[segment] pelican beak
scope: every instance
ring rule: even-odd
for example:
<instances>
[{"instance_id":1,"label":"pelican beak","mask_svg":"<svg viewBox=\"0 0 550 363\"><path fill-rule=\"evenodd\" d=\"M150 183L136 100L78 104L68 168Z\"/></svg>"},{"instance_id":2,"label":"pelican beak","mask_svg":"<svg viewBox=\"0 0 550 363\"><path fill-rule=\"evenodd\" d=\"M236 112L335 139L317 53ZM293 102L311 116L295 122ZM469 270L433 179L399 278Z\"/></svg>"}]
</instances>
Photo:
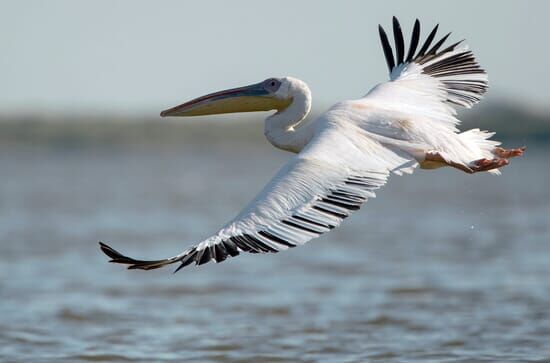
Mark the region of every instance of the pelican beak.
<instances>
[{"instance_id":1,"label":"pelican beak","mask_svg":"<svg viewBox=\"0 0 550 363\"><path fill-rule=\"evenodd\" d=\"M277 97L272 93L265 89L263 83L258 83L252 85L220 91L200 97L161 112L161 117L174 116L194 116L230 113L277 110L281 110L287 107L291 103L290 99L282 99Z\"/></svg>"}]
</instances>

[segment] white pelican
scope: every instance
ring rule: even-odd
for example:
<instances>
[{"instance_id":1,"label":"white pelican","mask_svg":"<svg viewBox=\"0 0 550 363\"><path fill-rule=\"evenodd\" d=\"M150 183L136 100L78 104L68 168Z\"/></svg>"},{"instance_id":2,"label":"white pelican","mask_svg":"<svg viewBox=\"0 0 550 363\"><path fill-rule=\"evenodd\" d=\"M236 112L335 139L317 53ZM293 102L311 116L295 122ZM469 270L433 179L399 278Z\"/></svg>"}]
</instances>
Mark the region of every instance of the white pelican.
<instances>
[{"instance_id":1,"label":"white pelican","mask_svg":"<svg viewBox=\"0 0 550 363\"><path fill-rule=\"evenodd\" d=\"M476 61L472 52L460 41L440 50L450 33L432 45L438 26L433 29L419 49L420 23L415 21L409 48L406 53L400 23L393 17L395 57L384 29L379 25L380 38L389 70L389 81L377 85L363 97L338 103L314 120L305 120L311 108L311 92L303 81L291 77L271 78L259 83L209 94L163 111L160 116L195 116L227 113L277 110L265 120L265 136L275 147L296 153L243 211L214 235L171 258L149 261L130 258L100 242L101 249L113 262L129 265L129 269L155 269L169 264L180 263L176 271L192 263L199 265L212 261L219 262L244 252L255 253L277 252L303 244L340 225L342 221L369 199L375 197L374 191L384 185L391 174L411 173L418 166L427 169L449 166L468 173L483 172L499 174L498 168L507 165L511 157L522 155L525 148L507 150L499 147L500 142L489 140L494 133L476 129L460 132L456 127L459 122L453 106L471 107L479 101L487 89L487 74Z\"/></svg>"}]
</instances>

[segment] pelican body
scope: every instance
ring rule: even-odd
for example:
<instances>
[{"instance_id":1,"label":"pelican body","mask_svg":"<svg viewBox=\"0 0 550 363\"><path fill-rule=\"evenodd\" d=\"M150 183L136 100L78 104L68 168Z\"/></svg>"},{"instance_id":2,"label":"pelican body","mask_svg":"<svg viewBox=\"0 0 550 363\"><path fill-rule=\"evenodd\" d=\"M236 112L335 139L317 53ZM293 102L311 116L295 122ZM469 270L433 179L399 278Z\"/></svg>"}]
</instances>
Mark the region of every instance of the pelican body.
<instances>
[{"instance_id":1,"label":"pelican body","mask_svg":"<svg viewBox=\"0 0 550 363\"><path fill-rule=\"evenodd\" d=\"M500 174L499 169L508 164L510 158L522 155L525 148L503 150L497 141L490 140L494 133L475 129L459 132L455 106L470 108L479 101L488 88L487 74L478 64L472 52L458 42L441 49L450 33L432 45L438 26L433 29L420 47L420 22L416 20L407 54L400 24L394 16L393 28L395 55L384 29L379 25L379 33L390 76L388 81L377 85L361 98L339 102L315 119L305 119L311 108L312 99L310 90L304 82L292 77L269 78L259 83L209 94L163 111L162 117L185 117L240 112L276 111L265 119L264 135L273 146L295 154L248 206L214 235L170 258L157 260L139 260L128 257L100 242L101 248L115 263L128 264L130 269L153 269L174 263L180 264L176 271L192 263L199 265L212 261L220 262L243 253L274 253L303 244L340 225L342 221L375 195L375 191L385 184L390 175L411 174L416 168L433 169L449 166L468 173L485 172Z\"/></svg>"}]
</instances>

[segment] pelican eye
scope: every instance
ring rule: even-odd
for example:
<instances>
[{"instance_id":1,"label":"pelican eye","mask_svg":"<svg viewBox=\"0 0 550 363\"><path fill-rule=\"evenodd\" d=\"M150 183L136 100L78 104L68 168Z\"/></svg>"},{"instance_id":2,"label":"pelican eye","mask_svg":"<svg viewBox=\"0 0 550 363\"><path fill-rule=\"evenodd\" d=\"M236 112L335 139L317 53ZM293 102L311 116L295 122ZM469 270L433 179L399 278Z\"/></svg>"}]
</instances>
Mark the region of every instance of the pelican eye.
<instances>
[{"instance_id":1,"label":"pelican eye","mask_svg":"<svg viewBox=\"0 0 550 363\"><path fill-rule=\"evenodd\" d=\"M281 83L278 79L274 78L271 78L264 81L264 88L269 91L274 93L275 92L278 90L281 84Z\"/></svg>"}]
</instances>

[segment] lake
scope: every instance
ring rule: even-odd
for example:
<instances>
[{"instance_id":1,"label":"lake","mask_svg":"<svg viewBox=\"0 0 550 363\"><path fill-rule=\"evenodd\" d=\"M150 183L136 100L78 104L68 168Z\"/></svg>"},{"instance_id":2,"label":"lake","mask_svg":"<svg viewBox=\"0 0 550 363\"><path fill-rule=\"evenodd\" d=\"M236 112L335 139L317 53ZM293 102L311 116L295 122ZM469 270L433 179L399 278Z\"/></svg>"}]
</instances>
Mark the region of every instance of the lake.
<instances>
[{"instance_id":1,"label":"lake","mask_svg":"<svg viewBox=\"0 0 550 363\"><path fill-rule=\"evenodd\" d=\"M412 176L392 177L387 186L338 229L297 249L275 254L255 255L245 254L216 265L190 266L173 275L173 267L148 272L124 270L123 266L109 263L98 247L99 239L136 258L155 259L171 256L216 232L254 196L290 155L273 149L265 142L214 142L200 138L177 145L145 144L118 146L93 145L56 147L5 145L0 147L0 360L7 362L182 362L550 362L550 172L547 149L533 146L522 159L513 160L500 177L489 175L468 175L454 170L418 171Z\"/></svg>"}]
</instances>

